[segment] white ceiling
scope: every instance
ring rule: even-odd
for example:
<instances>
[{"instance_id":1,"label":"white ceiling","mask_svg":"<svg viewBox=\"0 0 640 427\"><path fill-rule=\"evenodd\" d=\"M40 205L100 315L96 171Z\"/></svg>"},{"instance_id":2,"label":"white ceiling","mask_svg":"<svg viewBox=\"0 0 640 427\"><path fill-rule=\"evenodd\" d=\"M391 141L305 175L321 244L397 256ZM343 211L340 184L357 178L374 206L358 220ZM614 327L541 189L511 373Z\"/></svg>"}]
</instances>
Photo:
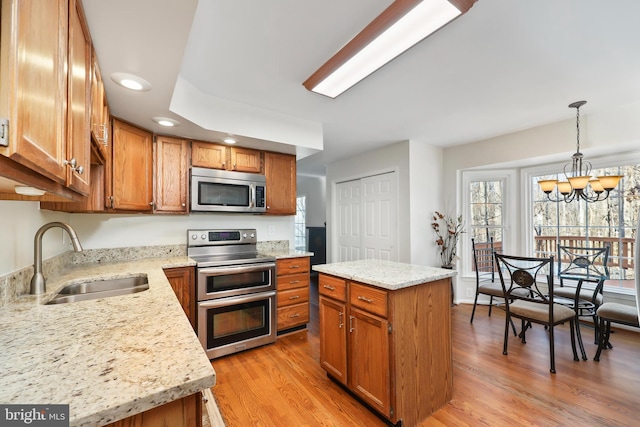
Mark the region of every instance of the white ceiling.
<instances>
[{"instance_id":1,"label":"white ceiling","mask_svg":"<svg viewBox=\"0 0 640 427\"><path fill-rule=\"evenodd\" d=\"M382 0L82 0L101 69L112 114L159 133L171 133L191 138L218 140L229 132L238 135L242 145L298 153L298 173L322 174L327 163L399 141L412 140L437 146L461 144L574 117L576 111L566 107L572 102L584 99L589 102L580 112L586 114L640 101L640 0L480 0L465 14L334 100L307 91L301 83L392 1ZM134 93L115 85L108 77L116 71L139 75L154 85L150 92ZM291 138L313 148L314 132L318 132L325 151L296 149L297 141L287 139L286 128L298 130ZM182 124L170 132L150 121L155 115L176 118ZM180 82L198 91L209 102L184 97L184 90L174 92ZM181 108L175 103L170 112L172 97L181 98ZM567 154L575 148L568 142Z\"/></svg>"}]
</instances>

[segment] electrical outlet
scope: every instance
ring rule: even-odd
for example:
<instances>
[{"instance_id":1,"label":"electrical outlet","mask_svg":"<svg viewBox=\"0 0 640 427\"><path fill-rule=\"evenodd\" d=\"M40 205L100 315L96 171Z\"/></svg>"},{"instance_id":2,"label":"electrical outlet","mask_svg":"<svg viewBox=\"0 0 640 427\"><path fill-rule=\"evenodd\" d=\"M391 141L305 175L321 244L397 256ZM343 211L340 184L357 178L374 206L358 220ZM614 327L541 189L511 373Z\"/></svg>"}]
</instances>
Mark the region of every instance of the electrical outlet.
<instances>
[{"instance_id":1,"label":"electrical outlet","mask_svg":"<svg viewBox=\"0 0 640 427\"><path fill-rule=\"evenodd\" d=\"M466 297L473 297L473 289L466 289Z\"/></svg>"},{"instance_id":2,"label":"electrical outlet","mask_svg":"<svg viewBox=\"0 0 640 427\"><path fill-rule=\"evenodd\" d=\"M268 225L268 235L272 236L275 235L275 226L270 225L269 227Z\"/></svg>"}]
</instances>

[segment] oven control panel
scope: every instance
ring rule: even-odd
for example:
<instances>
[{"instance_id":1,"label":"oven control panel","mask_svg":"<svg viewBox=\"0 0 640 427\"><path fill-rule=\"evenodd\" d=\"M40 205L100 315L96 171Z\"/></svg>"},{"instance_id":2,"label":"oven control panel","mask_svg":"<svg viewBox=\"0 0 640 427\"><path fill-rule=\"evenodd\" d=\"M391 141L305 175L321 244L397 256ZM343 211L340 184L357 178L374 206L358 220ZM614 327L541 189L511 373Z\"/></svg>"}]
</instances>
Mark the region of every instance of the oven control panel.
<instances>
[{"instance_id":1,"label":"oven control panel","mask_svg":"<svg viewBox=\"0 0 640 427\"><path fill-rule=\"evenodd\" d=\"M257 243L257 234L255 229L191 229L187 231L187 246L203 246L222 245L245 244L253 244Z\"/></svg>"}]
</instances>

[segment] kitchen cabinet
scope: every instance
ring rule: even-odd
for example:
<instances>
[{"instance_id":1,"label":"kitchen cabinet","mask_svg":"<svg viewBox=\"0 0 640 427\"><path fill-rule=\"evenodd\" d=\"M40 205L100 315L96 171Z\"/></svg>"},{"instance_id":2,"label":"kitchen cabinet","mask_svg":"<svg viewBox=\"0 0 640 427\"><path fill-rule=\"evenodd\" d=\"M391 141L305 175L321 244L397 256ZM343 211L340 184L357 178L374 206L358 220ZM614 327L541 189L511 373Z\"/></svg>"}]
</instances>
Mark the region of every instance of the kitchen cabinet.
<instances>
[{"instance_id":1,"label":"kitchen cabinet","mask_svg":"<svg viewBox=\"0 0 640 427\"><path fill-rule=\"evenodd\" d=\"M154 145L154 203L154 213L165 213L188 214L188 176L189 142L185 140L163 136L157 136Z\"/></svg>"},{"instance_id":2,"label":"kitchen cabinet","mask_svg":"<svg viewBox=\"0 0 640 427\"><path fill-rule=\"evenodd\" d=\"M266 194L267 207L266 214L277 215L296 215L296 157L292 155L270 152L265 152L265 173L267 193Z\"/></svg>"},{"instance_id":3,"label":"kitchen cabinet","mask_svg":"<svg viewBox=\"0 0 640 427\"><path fill-rule=\"evenodd\" d=\"M103 164L108 153L109 147L110 119L108 105L106 94L104 88L104 83L102 79L96 54L92 50L91 87L91 104L90 127L90 133L93 144L91 149L95 148L95 153L98 159L102 160Z\"/></svg>"},{"instance_id":4,"label":"kitchen cabinet","mask_svg":"<svg viewBox=\"0 0 640 427\"><path fill-rule=\"evenodd\" d=\"M201 394L197 393L171 402L112 423L106 425L105 427L153 427L160 426L183 427L202 427L202 411Z\"/></svg>"},{"instance_id":5,"label":"kitchen cabinet","mask_svg":"<svg viewBox=\"0 0 640 427\"><path fill-rule=\"evenodd\" d=\"M67 199L80 200L78 193L87 195L89 188L89 140L84 134L89 106L90 37L85 22L80 2L73 0L56 0L45 2L34 0L3 0L1 16L1 60L0 117L8 118L8 126L3 126L8 136L6 146L0 146L2 175L10 180L43 189Z\"/></svg>"},{"instance_id":6,"label":"kitchen cabinet","mask_svg":"<svg viewBox=\"0 0 640 427\"><path fill-rule=\"evenodd\" d=\"M192 141L192 166L252 173L262 173L262 151L239 147L231 147L223 145L199 141Z\"/></svg>"},{"instance_id":7,"label":"kitchen cabinet","mask_svg":"<svg viewBox=\"0 0 640 427\"><path fill-rule=\"evenodd\" d=\"M452 391L451 364L451 338L449 291L450 278L393 290L386 289L322 273L319 276L320 364L330 377L343 384L356 396L392 423L402 421L404 426L414 426L450 400Z\"/></svg>"},{"instance_id":8,"label":"kitchen cabinet","mask_svg":"<svg viewBox=\"0 0 640 427\"><path fill-rule=\"evenodd\" d=\"M113 119L112 128L113 135L111 168L112 172L110 202L111 208L117 210L151 212L153 207L153 183L152 136L150 132L117 119Z\"/></svg>"},{"instance_id":9,"label":"kitchen cabinet","mask_svg":"<svg viewBox=\"0 0 640 427\"><path fill-rule=\"evenodd\" d=\"M195 271L194 267L178 267L174 268L167 268L163 270L180 303L194 330L196 330L196 301L195 278Z\"/></svg>"},{"instance_id":10,"label":"kitchen cabinet","mask_svg":"<svg viewBox=\"0 0 640 427\"><path fill-rule=\"evenodd\" d=\"M277 327L278 333L293 329L299 329L306 326L310 319L309 295L310 293L310 264L309 257L298 257L294 258L279 259L276 261L277 291Z\"/></svg>"}]
</instances>

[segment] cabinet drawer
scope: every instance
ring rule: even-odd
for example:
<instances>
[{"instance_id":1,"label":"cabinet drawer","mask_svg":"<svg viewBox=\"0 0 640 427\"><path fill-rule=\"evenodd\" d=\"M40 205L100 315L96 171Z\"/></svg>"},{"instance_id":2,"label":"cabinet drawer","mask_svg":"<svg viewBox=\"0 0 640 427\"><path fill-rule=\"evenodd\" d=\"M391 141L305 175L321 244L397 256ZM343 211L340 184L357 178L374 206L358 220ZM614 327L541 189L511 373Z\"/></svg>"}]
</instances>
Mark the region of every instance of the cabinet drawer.
<instances>
[{"instance_id":1,"label":"cabinet drawer","mask_svg":"<svg viewBox=\"0 0 640 427\"><path fill-rule=\"evenodd\" d=\"M277 309L277 328L279 331L303 324L308 323L310 318L309 313L309 303L301 303Z\"/></svg>"},{"instance_id":2,"label":"cabinet drawer","mask_svg":"<svg viewBox=\"0 0 640 427\"><path fill-rule=\"evenodd\" d=\"M319 294L327 296L341 301L346 302L346 280L339 278L322 274L319 274Z\"/></svg>"},{"instance_id":3,"label":"cabinet drawer","mask_svg":"<svg viewBox=\"0 0 640 427\"><path fill-rule=\"evenodd\" d=\"M309 287L305 288L299 288L283 291L278 291L277 296L277 306L280 307L296 304L309 301Z\"/></svg>"},{"instance_id":4,"label":"cabinet drawer","mask_svg":"<svg viewBox=\"0 0 640 427\"><path fill-rule=\"evenodd\" d=\"M277 260L277 276L283 275L306 272L310 272L310 261L309 257L299 257L297 258L290 258Z\"/></svg>"},{"instance_id":5,"label":"cabinet drawer","mask_svg":"<svg viewBox=\"0 0 640 427\"><path fill-rule=\"evenodd\" d=\"M360 308L369 312L387 318L387 305L388 294L386 290L381 289L352 282L350 286L350 303L352 306Z\"/></svg>"},{"instance_id":6,"label":"cabinet drawer","mask_svg":"<svg viewBox=\"0 0 640 427\"><path fill-rule=\"evenodd\" d=\"M277 277L277 288L279 291L297 288L305 287L309 287L309 273L301 273L299 274L292 274L280 276Z\"/></svg>"}]
</instances>

